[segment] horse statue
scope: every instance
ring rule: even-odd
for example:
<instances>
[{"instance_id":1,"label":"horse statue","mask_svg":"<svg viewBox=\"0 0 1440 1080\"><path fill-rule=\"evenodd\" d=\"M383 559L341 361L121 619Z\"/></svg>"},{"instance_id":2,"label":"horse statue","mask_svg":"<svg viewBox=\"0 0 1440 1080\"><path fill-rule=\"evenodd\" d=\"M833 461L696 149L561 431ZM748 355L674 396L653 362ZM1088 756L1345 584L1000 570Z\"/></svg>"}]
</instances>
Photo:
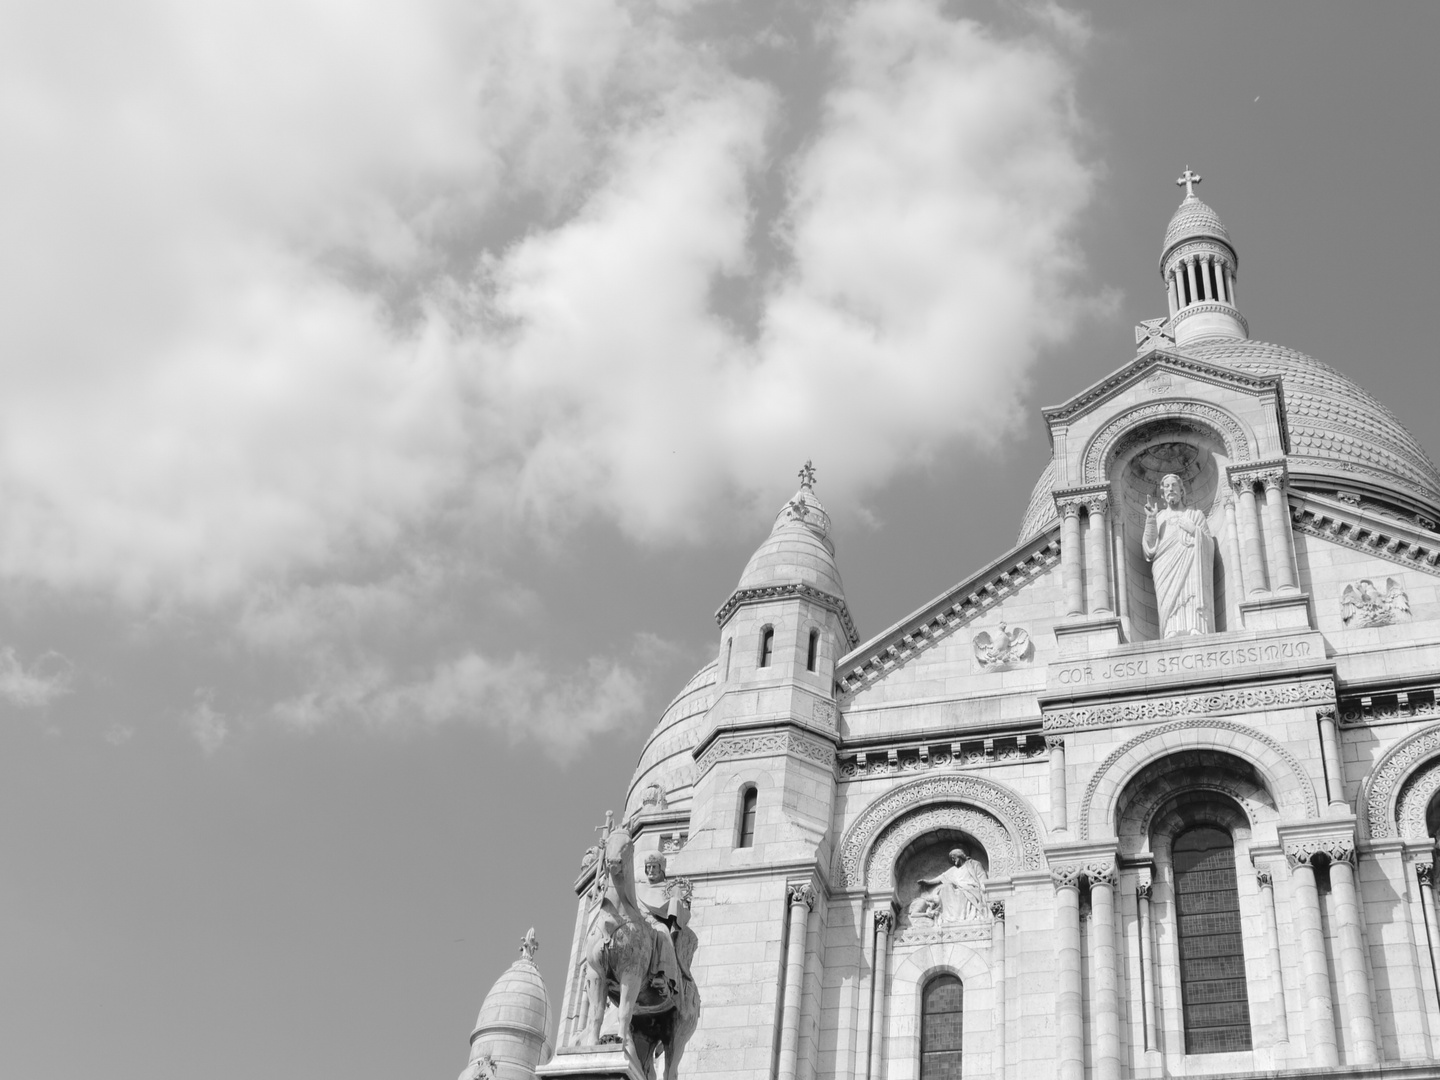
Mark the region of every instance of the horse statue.
<instances>
[{"instance_id":1,"label":"horse statue","mask_svg":"<svg viewBox=\"0 0 1440 1080\"><path fill-rule=\"evenodd\" d=\"M661 912L652 907L653 920L640 905L632 872L633 844L624 829L612 831L604 838L597 883L602 898L589 926L584 946L590 1021L584 1044L599 1045L607 1000L617 1005L619 1029L624 1047L640 1065L648 1080L655 1080L654 1057L663 1050L665 1061L664 1080L675 1080L686 1044L698 1025L700 998L689 968L696 942L695 934L672 920L660 923ZM670 906L675 911L684 902L688 919L688 904L677 898Z\"/></svg>"}]
</instances>

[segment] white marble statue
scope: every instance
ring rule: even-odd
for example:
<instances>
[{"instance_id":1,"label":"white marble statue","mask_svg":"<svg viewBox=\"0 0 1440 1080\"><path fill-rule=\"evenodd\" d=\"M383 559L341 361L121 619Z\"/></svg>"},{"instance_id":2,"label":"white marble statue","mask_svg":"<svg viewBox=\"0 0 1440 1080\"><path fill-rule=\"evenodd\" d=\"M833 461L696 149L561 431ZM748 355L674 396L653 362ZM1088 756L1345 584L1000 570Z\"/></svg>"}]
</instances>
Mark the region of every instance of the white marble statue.
<instances>
[{"instance_id":1,"label":"white marble statue","mask_svg":"<svg viewBox=\"0 0 1440 1080\"><path fill-rule=\"evenodd\" d=\"M946 924L965 922L985 918L986 909L984 897L984 872L980 865L968 857L962 849L957 848L948 852L952 866L935 878L920 879L918 883L927 894L939 896L939 922Z\"/></svg>"},{"instance_id":2,"label":"white marble statue","mask_svg":"<svg viewBox=\"0 0 1440 1080\"><path fill-rule=\"evenodd\" d=\"M1184 505L1185 490L1179 475L1167 474L1161 482L1161 505L1153 505L1147 496L1142 546L1146 557L1151 561L1161 635L1166 638L1212 632L1214 543L1202 512Z\"/></svg>"}]
</instances>

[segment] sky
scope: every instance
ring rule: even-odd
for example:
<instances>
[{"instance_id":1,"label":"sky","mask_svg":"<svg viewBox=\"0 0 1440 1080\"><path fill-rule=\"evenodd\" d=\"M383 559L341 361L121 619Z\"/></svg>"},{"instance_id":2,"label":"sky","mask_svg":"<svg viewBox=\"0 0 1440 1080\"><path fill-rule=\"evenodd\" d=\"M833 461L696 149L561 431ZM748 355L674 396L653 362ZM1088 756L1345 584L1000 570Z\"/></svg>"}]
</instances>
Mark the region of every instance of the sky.
<instances>
[{"instance_id":1,"label":"sky","mask_svg":"<svg viewBox=\"0 0 1440 1080\"><path fill-rule=\"evenodd\" d=\"M719 647L713 615L811 458L861 637L874 635L1011 547L1048 449L1039 413L1132 358L1134 323L1165 311L1156 262L1182 168L1193 167L1239 249L1238 300L1255 337L1301 349L1355 377L1440 455L1435 343L1440 5L941 2L937 0L411 0L164 3L0 0L0 996L0 1076L66 1078L99 1060L112 1080L456 1076L483 996L533 925L552 999L560 1000L579 858L607 809L620 810L641 743L669 699Z\"/></svg>"}]
</instances>

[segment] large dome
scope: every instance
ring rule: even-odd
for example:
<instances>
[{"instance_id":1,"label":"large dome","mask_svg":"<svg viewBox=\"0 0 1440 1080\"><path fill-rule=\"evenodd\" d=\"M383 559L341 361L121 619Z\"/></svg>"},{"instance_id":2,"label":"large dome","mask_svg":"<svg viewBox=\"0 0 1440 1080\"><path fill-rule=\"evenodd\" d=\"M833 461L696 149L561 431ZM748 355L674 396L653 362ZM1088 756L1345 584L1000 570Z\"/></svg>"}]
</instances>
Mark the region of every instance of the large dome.
<instances>
[{"instance_id":1,"label":"large dome","mask_svg":"<svg viewBox=\"0 0 1440 1080\"><path fill-rule=\"evenodd\" d=\"M1414 437L1386 407L1342 373L1298 351L1259 341L1229 338L1209 338L1192 342L1180 349L1184 355L1249 374L1281 376L1290 453L1288 459L1292 482L1301 487L1314 488L1336 483L1377 487L1399 497L1397 502L1432 517L1440 516L1440 472ZM1032 494L1018 540L1022 542L1051 527L1057 520L1051 496L1054 463L1047 465Z\"/></svg>"}]
</instances>

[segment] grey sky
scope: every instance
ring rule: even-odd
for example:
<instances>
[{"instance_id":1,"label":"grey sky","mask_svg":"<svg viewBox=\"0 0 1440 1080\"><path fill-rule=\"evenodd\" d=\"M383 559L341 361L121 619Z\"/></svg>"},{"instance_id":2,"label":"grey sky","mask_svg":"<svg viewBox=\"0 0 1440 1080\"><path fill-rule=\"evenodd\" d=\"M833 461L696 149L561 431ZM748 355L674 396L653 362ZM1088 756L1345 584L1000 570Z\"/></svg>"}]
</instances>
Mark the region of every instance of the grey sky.
<instances>
[{"instance_id":1,"label":"grey sky","mask_svg":"<svg viewBox=\"0 0 1440 1080\"><path fill-rule=\"evenodd\" d=\"M10 383L0 414L0 710L0 1074L65 1078L97 1061L114 1078L384 1077L458 1074L480 999L534 924L551 996L559 1000L579 856L607 807L619 809L643 734L717 641L713 617L809 455L815 458L852 610L867 638L1009 547L1047 450L1038 412L1131 358L1133 324L1164 309L1155 263L1185 165L1240 249L1239 300L1255 337L1301 349L1353 376L1439 454L1433 315L1440 13L1434 4L945 5L960 32L922 1L677 6L674 21L637 5L627 22L604 4L364 5L338 27L310 5L133 6L0 5L0 221L11 239L1 257L0 356Z\"/></svg>"}]
</instances>

